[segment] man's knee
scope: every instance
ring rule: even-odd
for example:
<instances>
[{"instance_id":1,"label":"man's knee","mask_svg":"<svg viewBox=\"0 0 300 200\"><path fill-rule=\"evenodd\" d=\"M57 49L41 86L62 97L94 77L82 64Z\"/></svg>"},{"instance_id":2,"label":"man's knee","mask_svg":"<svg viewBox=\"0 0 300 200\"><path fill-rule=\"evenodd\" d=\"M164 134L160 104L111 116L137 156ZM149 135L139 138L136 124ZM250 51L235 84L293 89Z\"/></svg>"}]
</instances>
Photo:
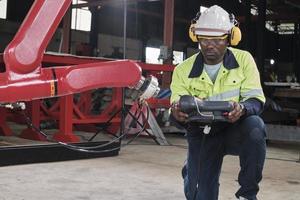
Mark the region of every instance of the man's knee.
<instances>
[{"instance_id":1,"label":"man's knee","mask_svg":"<svg viewBox=\"0 0 300 200\"><path fill-rule=\"evenodd\" d=\"M263 121L259 116L253 115L244 119L241 124L243 132L246 134L248 140L257 141L265 140L266 134L265 129L265 125Z\"/></svg>"}]
</instances>

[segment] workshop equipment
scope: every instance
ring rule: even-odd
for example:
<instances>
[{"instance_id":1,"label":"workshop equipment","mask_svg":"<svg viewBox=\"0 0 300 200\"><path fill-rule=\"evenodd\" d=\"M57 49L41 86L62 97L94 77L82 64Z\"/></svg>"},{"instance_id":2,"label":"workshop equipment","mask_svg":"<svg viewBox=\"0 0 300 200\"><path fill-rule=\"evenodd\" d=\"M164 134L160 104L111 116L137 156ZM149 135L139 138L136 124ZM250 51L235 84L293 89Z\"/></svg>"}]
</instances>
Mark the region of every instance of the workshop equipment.
<instances>
[{"instance_id":1,"label":"workshop equipment","mask_svg":"<svg viewBox=\"0 0 300 200\"><path fill-rule=\"evenodd\" d=\"M0 74L0 101L4 102L27 101L31 100L58 96L62 96L89 90L96 88L113 87L132 87L139 86L140 81L144 81L141 75L141 68L136 62L127 60L119 61L112 61L95 63L81 64L73 66L57 66L42 68L41 63L45 50L61 20L71 3L71 0L64 0L57 2L52 1L36 0L33 4L30 10L14 38L5 49L4 54L5 72ZM130 76L125 76L125 74L130 74Z\"/></svg>"},{"instance_id":2,"label":"workshop equipment","mask_svg":"<svg viewBox=\"0 0 300 200\"><path fill-rule=\"evenodd\" d=\"M99 88L114 87L112 88L128 87L139 90L142 99L146 99L158 94L159 90L157 78L151 76L146 78L142 77L141 68L136 61L123 60L110 61L104 62L82 63L74 65L42 67L42 62L46 48L72 1L68 0L55 1L35 0L30 10L15 36L6 48L3 55L4 65L5 69L0 74L0 105L6 108L22 107L24 103L14 103L17 102L30 101L52 97L60 97L68 99L68 105L61 106L62 113L70 113L73 102L73 98L68 98L72 94ZM35 162L41 160L46 161L59 160L61 155L58 155L54 158L45 155L49 153L49 149L62 151L61 146L51 144L46 146L41 145L38 150L29 154L24 151L32 146L20 146L10 149L2 148L0 151L0 157L7 161L7 156L18 159L19 156L26 158L21 163ZM74 157L81 158L91 157L85 153L90 152L99 153L100 156L117 155L121 146L119 141L115 142L106 142L98 144L97 142L78 144L69 144L61 142L59 144L69 148L69 150L84 150ZM42 132L34 121L26 116L28 119L29 128L33 129L47 138L47 134L42 134ZM68 140L70 127L67 128L62 138L60 133L55 139L60 138ZM1 165L20 163L14 160L7 162L2 162ZM69 153L67 157L62 159L69 159ZM36 159L28 159L28 156ZM130 73L130 77L125 75Z\"/></svg>"}]
</instances>

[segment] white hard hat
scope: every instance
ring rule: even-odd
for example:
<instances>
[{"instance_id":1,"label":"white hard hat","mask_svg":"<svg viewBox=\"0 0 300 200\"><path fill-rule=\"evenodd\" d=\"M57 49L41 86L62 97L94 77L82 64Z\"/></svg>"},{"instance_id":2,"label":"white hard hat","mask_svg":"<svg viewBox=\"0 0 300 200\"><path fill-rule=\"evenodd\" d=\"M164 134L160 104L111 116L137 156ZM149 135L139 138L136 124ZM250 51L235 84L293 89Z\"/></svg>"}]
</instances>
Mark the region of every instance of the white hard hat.
<instances>
[{"instance_id":1,"label":"white hard hat","mask_svg":"<svg viewBox=\"0 0 300 200\"><path fill-rule=\"evenodd\" d=\"M194 27L194 33L195 35L216 36L221 36L225 34L229 34L231 30L234 26L234 23L230 21L230 18L228 12L227 12L222 8L216 5L213 6L207 9L202 13L201 14Z\"/></svg>"}]
</instances>

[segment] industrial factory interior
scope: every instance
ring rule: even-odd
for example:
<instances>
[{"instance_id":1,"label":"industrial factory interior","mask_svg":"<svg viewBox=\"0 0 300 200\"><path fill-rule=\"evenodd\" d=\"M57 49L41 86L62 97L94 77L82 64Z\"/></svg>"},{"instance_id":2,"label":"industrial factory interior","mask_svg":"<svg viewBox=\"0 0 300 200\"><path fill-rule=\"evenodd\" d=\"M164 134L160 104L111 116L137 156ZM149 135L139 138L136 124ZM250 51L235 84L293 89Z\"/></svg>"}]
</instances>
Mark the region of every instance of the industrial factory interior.
<instances>
[{"instance_id":1,"label":"industrial factory interior","mask_svg":"<svg viewBox=\"0 0 300 200\"><path fill-rule=\"evenodd\" d=\"M300 0L90 0L0 0L0 180L0 200L218 200L300 200ZM230 152L237 143L238 151Z\"/></svg>"}]
</instances>

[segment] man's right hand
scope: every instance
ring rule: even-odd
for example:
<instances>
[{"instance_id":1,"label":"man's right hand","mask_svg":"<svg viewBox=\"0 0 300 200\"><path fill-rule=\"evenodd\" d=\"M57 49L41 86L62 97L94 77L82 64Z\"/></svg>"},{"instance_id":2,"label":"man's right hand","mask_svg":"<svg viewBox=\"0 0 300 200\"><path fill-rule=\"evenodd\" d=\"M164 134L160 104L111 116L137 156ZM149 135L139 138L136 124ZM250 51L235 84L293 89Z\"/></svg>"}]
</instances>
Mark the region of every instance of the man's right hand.
<instances>
[{"instance_id":1,"label":"man's right hand","mask_svg":"<svg viewBox=\"0 0 300 200\"><path fill-rule=\"evenodd\" d=\"M180 109L178 105L179 105L178 102L174 102L176 103L172 103L171 110L171 112L173 116L177 121L182 122L183 122L183 123L187 121L188 116L189 115L185 113L180 111Z\"/></svg>"}]
</instances>

